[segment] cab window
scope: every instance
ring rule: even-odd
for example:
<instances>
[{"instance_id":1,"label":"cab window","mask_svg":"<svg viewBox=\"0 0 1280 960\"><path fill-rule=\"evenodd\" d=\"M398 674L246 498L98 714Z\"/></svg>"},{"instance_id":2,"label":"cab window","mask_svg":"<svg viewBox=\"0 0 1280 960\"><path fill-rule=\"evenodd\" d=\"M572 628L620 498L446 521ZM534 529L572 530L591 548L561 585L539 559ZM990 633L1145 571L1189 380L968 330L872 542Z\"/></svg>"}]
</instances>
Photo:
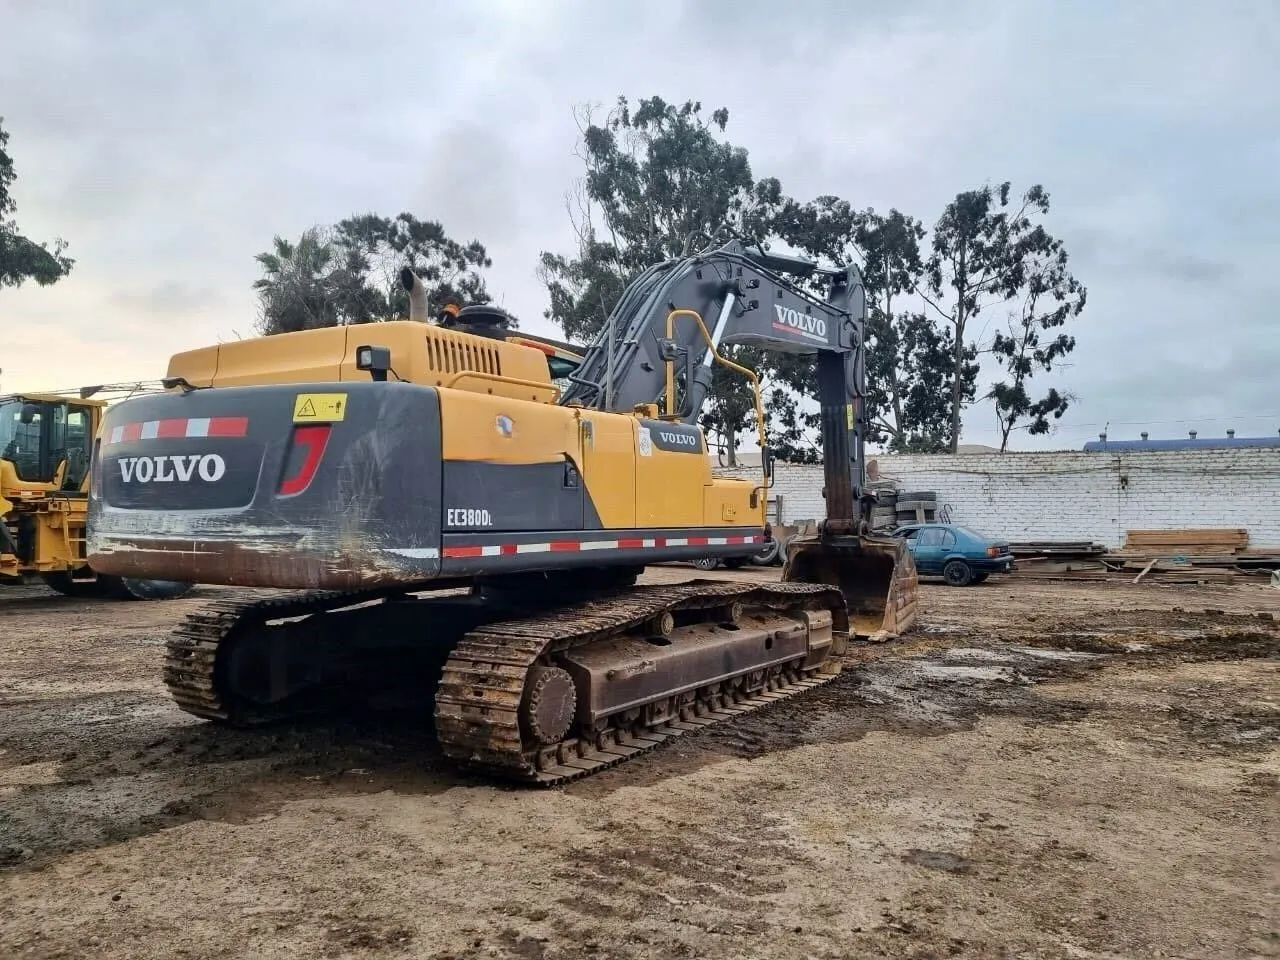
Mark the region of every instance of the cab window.
<instances>
[{"instance_id":1,"label":"cab window","mask_svg":"<svg viewBox=\"0 0 1280 960\"><path fill-rule=\"evenodd\" d=\"M79 490L88 469L92 442L89 411L85 408L72 406L67 408L60 452L55 451L54 460L65 457L67 463L62 486L62 490Z\"/></svg>"}]
</instances>

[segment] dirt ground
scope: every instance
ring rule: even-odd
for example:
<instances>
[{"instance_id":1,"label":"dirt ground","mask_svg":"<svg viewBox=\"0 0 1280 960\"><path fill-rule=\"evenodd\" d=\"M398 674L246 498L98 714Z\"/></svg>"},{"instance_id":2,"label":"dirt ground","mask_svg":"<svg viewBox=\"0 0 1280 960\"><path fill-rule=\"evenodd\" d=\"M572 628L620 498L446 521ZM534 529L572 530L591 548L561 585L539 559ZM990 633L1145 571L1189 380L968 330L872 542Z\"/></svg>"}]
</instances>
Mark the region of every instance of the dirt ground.
<instances>
[{"instance_id":1,"label":"dirt ground","mask_svg":"<svg viewBox=\"0 0 1280 960\"><path fill-rule=\"evenodd\" d=\"M1280 940L1280 620L1280 591L1261 583L1208 587L1003 579L964 589L925 585L920 630L904 642L862 648L839 680L747 718L683 738L628 764L556 790L509 789L456 773L437 752L423 716L349 718L247 733L209 727L171 706L158 678L162 645L170 624L216 591L169 603L74 601L29 588L0 590L0 957L834 958L839 957L1278 957ZM693 569L652 569L649 578L692 579Z\"/></svg>"}]
</instances>

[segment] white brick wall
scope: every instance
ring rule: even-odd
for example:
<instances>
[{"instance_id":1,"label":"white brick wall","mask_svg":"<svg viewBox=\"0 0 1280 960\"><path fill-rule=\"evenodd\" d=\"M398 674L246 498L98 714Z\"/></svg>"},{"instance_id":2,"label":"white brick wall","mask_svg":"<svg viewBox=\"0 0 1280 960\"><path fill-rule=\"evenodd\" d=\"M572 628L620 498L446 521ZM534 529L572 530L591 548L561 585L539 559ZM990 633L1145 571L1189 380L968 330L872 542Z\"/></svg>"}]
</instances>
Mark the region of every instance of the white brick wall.
<instances>
[{"instance_id":1,"label":"white brick wall","mask_svg":"<svg viewBox=\"0 0 1280 960\"><path fill-rule=\"evenodd\" d=\"M1036 539L1091 540L1114 548L1123 545L1125 529L1164 529L1190 527L1241 527L1249 530L1251 547L1280 547L1280 448L1239 448L1231 449L1108 453L1063 452L951 455L886 455L873 457L882 478L893 479L902 488L936 491L939 503L949 505L953 522L968 524L989 535L1020 541ZM779 464L772 494L783 496L783 521L787 523L823 517L821 466ZM756 471L715 469L720 475L754 475Z\"/></svg>"}]
</instances>

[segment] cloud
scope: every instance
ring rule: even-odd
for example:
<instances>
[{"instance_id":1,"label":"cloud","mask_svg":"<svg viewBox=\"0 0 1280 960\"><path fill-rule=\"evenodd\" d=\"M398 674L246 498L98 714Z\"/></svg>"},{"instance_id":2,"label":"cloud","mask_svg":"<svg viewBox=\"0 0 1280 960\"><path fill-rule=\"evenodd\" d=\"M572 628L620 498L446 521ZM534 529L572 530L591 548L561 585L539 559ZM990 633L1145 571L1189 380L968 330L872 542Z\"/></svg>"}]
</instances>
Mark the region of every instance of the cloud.
<instances>
[{"instance_id":1,"label":"cloud","mask_svg":"<svg viewBox=\"0 0 1280 960\"><path fill-rule=\"evenodd\" d=\"M1048 228L1063 238L1090 297L1069 367L1043 380L1081 395L1055 437L1025 440L1027 446L1073 445L1107 419L1176 421L1257 411L1280 360L1273 305L1280 299L1279 221L1280 9L1266 0L1160 4L1159 11L1095 0L1044 6L1013 0L928 0L899 4L710 0L663 3L448 3L228 2L204 5L76 2L14 7L0 36L0 89L17 172L18 223L35 238L66 237L78 266L56 287L0 291L0 364L5 388L160 376L171 353L251 331L256 254L284 236L364 210L437 219L459 240L480 239L494 258L488 286L527 329L556 333L540 316L547 301L534 273L539 252L573 247L564 199L580 172L574 107L655 94L730 109L729 138L748 148L756 175L775 175L797 197L837 193L859 206L898 207L931 225L954 193L987 182L1042 183L1053 198ZM994 419L982 408L966 417L965 442L991 442Z\"/></svg>"}]
</instances>

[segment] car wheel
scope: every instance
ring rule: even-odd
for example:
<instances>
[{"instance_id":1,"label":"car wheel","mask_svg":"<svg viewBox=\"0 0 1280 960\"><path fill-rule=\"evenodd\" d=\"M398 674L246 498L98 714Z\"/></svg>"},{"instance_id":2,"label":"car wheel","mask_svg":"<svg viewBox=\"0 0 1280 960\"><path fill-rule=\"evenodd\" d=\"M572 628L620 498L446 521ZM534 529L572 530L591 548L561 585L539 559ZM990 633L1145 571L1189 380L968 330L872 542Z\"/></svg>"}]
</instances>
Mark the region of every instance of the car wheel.
<instances>
[{"instance_id":1,"label":"car wheel","mask_svg":"<svg viewBox=\"0 0 1280 960\"><path fill-rule=\"evenodd\" d=\"M693 566L700 570L708 571L716 569L719 564L718 558L712 557L703 557L693 561Z\"/></svg>"},{"instance_id":2,"label":"car wheel","mask_svg":"<svg viewBox=\"0 0 1280 960\"><path fill-rule=\"evenodd\" d=\"M971 582L973 574L968 564L962 560L951 560L946 563L943 569L943 576L947 584L958 587L967 585Z\"/></svg>"}]
</instances>

